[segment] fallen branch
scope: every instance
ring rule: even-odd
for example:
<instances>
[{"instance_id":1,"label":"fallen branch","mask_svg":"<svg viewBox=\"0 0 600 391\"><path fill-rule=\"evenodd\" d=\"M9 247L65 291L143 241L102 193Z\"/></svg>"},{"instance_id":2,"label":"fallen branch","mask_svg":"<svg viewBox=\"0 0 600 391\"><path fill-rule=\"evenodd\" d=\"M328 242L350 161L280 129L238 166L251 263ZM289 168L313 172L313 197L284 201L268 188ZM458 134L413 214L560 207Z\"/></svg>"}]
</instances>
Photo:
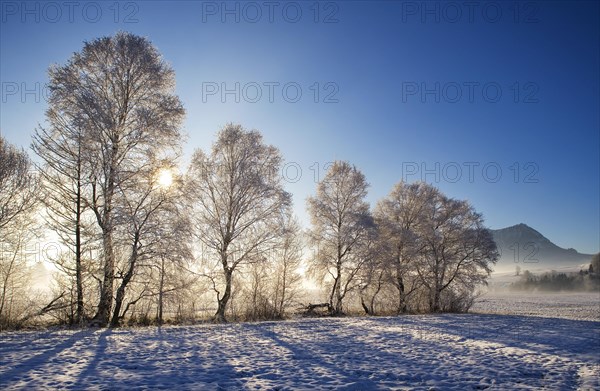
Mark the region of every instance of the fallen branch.
<instances>
[{"instance_id":1,"label":"fallen branch","mask_svg":"<svg viewBox=\"0 0 600 391\"><path fill-rule=\"evenodd\" d=\"M329 314L333 312L332 310L333 310L329 303L323 303L313 304L309 303L307 306L303 306L302 309L304 310L302 313L303 316L313 316L324 315ZM326 309L326 311L318 311L320 312L314 311L318 309Z\"/></svg>"}]
</instances>

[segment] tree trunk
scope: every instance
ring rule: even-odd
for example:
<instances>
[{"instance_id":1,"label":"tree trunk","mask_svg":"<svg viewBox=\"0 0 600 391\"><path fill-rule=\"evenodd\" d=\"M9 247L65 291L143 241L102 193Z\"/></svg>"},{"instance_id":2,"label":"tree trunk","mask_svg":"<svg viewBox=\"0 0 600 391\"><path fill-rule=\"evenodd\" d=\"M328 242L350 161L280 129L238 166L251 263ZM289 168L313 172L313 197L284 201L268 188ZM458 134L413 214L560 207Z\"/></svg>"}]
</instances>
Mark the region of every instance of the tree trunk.
<instances>
[{"instance_id":1,"label":"tree trunk","mask_svg":"<svg viewBox=\"0 0 600 391\"><path fill-rule=\"evenodd\" d=\"M282 278L282 287L280 303L279 302L278 316L279 318L283 318L284 314L285 298L286 293L287 277L287 264L284 264L284 266Z\"/></svg>"},{"instance_id":2,"label":"tree trunk","mask_svg":"<svg viewBox=\"0 0 600 391\"><path fill-rule=\"evenodd\" d=\"M114 253L112 236L113 232L112 200L115 190L115 168L116 164L113 160L111 164L105 195L102 218L97 217L101 226L103 233L104 269L104 273L100 297L97 312L92 321L92 324L102 327L106 327L108 325L113 302L114 280L115 257ZM113 144L113 159L117 154L118 148Z\"/></svg>"},{"instance_id":3,"label":"tree trunk","mask_svg":"<svg viewBox=\"0 0 600 391\"><path fill-rule=\"evenodd\" d=\"M440 276L440 259L436 256L434 260L435 264L434 275L433 293L431 296L431 287L430 290L430 311L435 313L440 311L440 303L441 281L443 280L443 276L444 275Z\"/></svg>"},{"instance_id":4,"label":"tree trunk","mask_svg":"<svg viewBox=\"0 0 600 391\"><path fill-rule=\"evenodd\" d=\"M99 302L97 312L92 321L92 324L102 327L106 327L108 324L113 302L114 280L114 264L115 264L113 248L112 234L111 230L106 230L103 236L103 248L105 261L104 268L104 273Z\"/></svg>"},{"instance_id":5,"label":"tree trunk","mask_svg":"<svg viewBox=\"0 0 600 391\"><path fill-rule=\"evenodd\" d=\"M81 213L82 215L81 206L82 202L81 191L81 161L78 157L77 185L76 204L76 214L75 237L75 251L76 273L76 293L77 297L76 318L77 325L83 325L84 309L83 294L81 254L82 254L81 243ZM81 153L81 143L79 143L79 157Z\"/></svg>"},{"instance_id":6,"label":"tree trunk","mask_svg":"<svg viewBox=\"0 0 600 391\"><path fill-rule=\"evenodd\" d=\"M378 277L377 285L377 289L376 290L372 296L370 302L370 308L371 316L375 314L374 306L377 295L380 293L382 287L383 271L381 271Z\"/></svg>"},{"instance_id":7,"label":"tree trunk","mask_svg":"<svg viewBox=\"0 0 600 391\"><path fill-rule=\"evenodd\" d=\"M334 283L331 290L329 300L329 307L332 312L333 312L334 304L334 297L335 293L339 278L336 276L335 280L334 278Z\"/></svg>"},{"instance_id":8,"label":"tree trunk","mask_svg":"<svg viewBox=\"0 0 600 391\"><path fill-rule=\"evenodd\" d=\"M110 323L110 327L118 327L119 325L119 314L121 311L122 303L124 299L125 294L125 290L123 286L123 284L121 284L117 290L117 294L116 296L114 312Z\"/></svg>"},{"instance_id":9,"label":"tree trunk","mask_svg":"<svg viewBox=\"0 0 600 391\"><path fill-rule=\"evenodd\" d=\"M218 323L226 323L225 313L228 301L229 301L231 293L232 271L228 266L224 266L223 270L226 284L225 291L222 297L218 298L218 308L216 313L214 317L214 321Z\"/></svg>"},{"instance_id":10,"label":"tree trunk","mask_svg":"<svg viewBox=\"0 0 600 391\"><path fill-rule=\"evenodd\" d=\"M440 289L436 286L433 297L431 305L431 311L435 313L440 312L440 299L441 293Z\"/></svg>"},{"instance_id":11,"label":"tree trunk","mask_svg":"<svg viewBox=\"0 0 600 391\"><path fill-rule=\"evenodd\" d=\"M138 253L139 234L136 234L132 248L132 253L131 255L128 269L120 285L117 290L117 293L115 301L115 306L113 315L110 326L113 327L118 327L120 319L119 315L120 315L122 305L125 295L126 288L133 276L137 259Z\"/></svg>"},{"instance_id":12,"label":"tree trunk","mask_svg":"<svg viewBox=\"0 0 600 391\"><path fill-rule=\"evenodd\" d=\"M81 250L80 235L80 229L79 224L76 229L76 295L77 299L76 310L76 323L79 325L83 325L84 315L83 286L82 281Z\"/></svg>"},{"instance_id":13,"label":"tree trunk","mask_svg":"<svg viewBox=\"0 0 600 391\"><path fill-rule=\"evenodd\" d=\"M334 308L334 315L338 315L342 314L342 300L343 300L341 292L341 261L338 261L337 266L337 276L335 288L335 294L336 300Z\"/></svg>"},{"instance_id":14,"label":"tree trunk","mask_svg":"<svg viewBox=\"0 0 600 391\"><path fill-rule=\"evenodd\" d=\"M363 297L362 298L362 294L360 298L361 304L361 305L363 309L364 310L366 315L372 315L370 308L366 304Z\"/></svg>"},{"instance_id":15,"label":"tree trunk","mask_svg":"<svg viewBox=\"0 0 600 391\"><path fill-rule=\"evenodd\" d=\"M398 314L402 314L407 312L407 308L405 291L405 287L402 276L397 276L398 299L398 305L397 312Z\"/></svg>"},{"instance_id":16,"label":"tree trunk","mask_svg":"<svg viewBox=\"0 0 600 391\"><path fill-rule=\"evenodd\" d=\"M165 272L164 257L161 257L161 273L159 283L159 287L158 308L158 313L157 320L159 325L163 325L163 298L164 292L163 294L164 284L164 276Z\"/></svg>"}]
</instances>

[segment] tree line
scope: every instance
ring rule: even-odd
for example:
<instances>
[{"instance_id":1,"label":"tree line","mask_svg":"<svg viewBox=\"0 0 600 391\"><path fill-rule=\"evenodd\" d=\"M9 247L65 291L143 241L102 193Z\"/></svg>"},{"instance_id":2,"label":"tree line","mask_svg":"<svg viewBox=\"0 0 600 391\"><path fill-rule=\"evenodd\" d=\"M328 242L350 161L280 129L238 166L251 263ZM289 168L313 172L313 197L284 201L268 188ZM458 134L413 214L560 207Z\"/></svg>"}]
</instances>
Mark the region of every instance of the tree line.
<instances>
[{"instance_id":1,"label":"tree line","mask_svg":"<svg viewBox=\"0 0 600 391\"><path fill-rule=\"evenodd\" d=\"M207 310L214 320L281 318L307 298L303 272L316 281L317 297L330 315L339 315L357 308L368 314L421 312L464 311L470 307L476 287L484 283L498 257L496 246L479 213L468 202L451 199L429 184L399 182L372 210L366 200L368 184L363 173L349 162L335 161L306 204L312 222L305 232L292 212L292 195L286 191L280 174L284 161L279 149L265 142L260 132L230 123L219 131L210 151L196 150L185 173L177 172L184 137L180 129L186 111L175 93L175 74L148 39L124 32L88 42L64 64L49 68L49 95L45 126L36 128L31 147L40 162L34 165L26 153L0 139L0 241L2 248L0 267L0 324L11 327L43 315L71 324L115 327L127 320L163 322L165 318L183 320ZM33 292L27 290L27 261L17 255L24 244L39 238L43 231L51 232L65 250L52 260L58 270L53 294L42 308Z\"/></svg>"},{"instance_id":2,"label":"tree line","mask_svg":"<svg viewBox=\"0 0 600 391\"><path fill-rule=\"evenodd\" d=\"M510 284L509 289L516 291L585 291L589 292L600 291L600 253L596 253L593 257L587 269L582 269L578 272L562 272L552 271L539 274L536 274L526 270L520 274L519 280Z\"/></svg>"}]
</instances>

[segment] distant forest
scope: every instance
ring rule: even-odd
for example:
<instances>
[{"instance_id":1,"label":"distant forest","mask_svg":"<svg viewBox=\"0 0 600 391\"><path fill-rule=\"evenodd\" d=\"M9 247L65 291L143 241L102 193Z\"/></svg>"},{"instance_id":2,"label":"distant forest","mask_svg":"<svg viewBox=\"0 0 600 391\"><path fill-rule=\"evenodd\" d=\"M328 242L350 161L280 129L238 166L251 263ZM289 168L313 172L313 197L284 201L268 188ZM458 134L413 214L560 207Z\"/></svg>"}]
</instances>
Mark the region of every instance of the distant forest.
<instances>
[{"instance_id":1,"label":"distant forest","mask_svg":"<svg viewBox=\"0 0 600 391\"><path fill-rule=\"evenodd\" d=\"M600 254L596 254L593 258L587 270L582 269L578 272L571 272L569 273L553 271L540 274L535 274L527 270L520 274L520 280L511 284L509 289L519 291L600 291Z\"/></svg>"}]
</instances>

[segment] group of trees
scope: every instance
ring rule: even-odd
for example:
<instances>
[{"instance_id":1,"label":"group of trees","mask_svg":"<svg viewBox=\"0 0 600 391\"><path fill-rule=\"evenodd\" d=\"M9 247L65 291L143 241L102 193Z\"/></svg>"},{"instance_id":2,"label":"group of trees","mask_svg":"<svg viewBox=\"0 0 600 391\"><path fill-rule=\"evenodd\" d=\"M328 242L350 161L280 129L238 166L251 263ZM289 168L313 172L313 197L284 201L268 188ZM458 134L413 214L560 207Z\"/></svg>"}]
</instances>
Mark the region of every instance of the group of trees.
<instances>
[{"instance_id":1,"label":"group of trees","mask_svg":"<svg viewBox=\"0 0 600 391\"><path fill-rule=\"evenodd\" d=\"M26 153L10 145L0 135L0 328L6 319L22 318L30 315L25 313L30 304L20 293L29 286L27 266L26 262L20 255L22 247L37 235L35 224L35 209L39 187L39 183L32 174L31 163Z\"/></svg>"},{"instance_id":2,"label":"group of trees","mask_svg":"<svg viewBox=\"0 0 600 391\"><path fill-rule=\"evenodd\" d=\"M137 265L149 259L157 260L165 249L176 250L168 241L176 241L171 229L178 224L176 191L167 192L157 184L161 170L168 169L168 163L176 157L181 139L180 126L184 116L183 106L174 93L174 74L148 40L131 34L121 33L113 37L102 38L85 44L82 51L73 55L66 65L50 67L49 76L49 108L46 115L48 127L37 129L33 142L33 149L43 162L39 169L45 185L43 201L49 224L60 236L62 244L73 252L72 263L62 259L61 267L73 275L76 288L77 322L83 322L83 286L86 246L91 245L102 255L101 274L92 272L101 285L94 322L99 325L117 325L120 320L125 291L133 276ZM120 281L115 293L115 273L119 273Z\"/></svg>"},{"instance_id":3,"label":"group of trees","mask_svg":"<svg viewBox=\"0 0 600 391\"><path fill-rule=\"evenodd\" d=\"M308 206L313 221L309 236L316 251L311 262L311 272L322 282L329 281L330 290L329 299L330 311L336 314L343 313L343 299L353 292L360 300L361 305L367 314L376 313L376 304L380 311L400 313L419 311L457 311L469 309L476 285L484 283L498 257L496 246L489 231L483 226L483 218L466 202L448 198L432 186L422 182L410 184L401 182L394 186L389 195L378 202L372 215L366 202L367 186L364 175L355 167L346 162L335 162L318 188L316 196L308 199Z\"/></svg>"},{"instance_id":4,"label":"group of trees","mask_svg":"<svg viewBox=\"0 0 600 391\"><path fill-rule=\"evenodd\" d=\"M218 134L210 152L196 150L185 175L177 172L182 136L180 129L185 111L174 91L174 73L148 40L125 32L86 43L64 66L51 66L46 127L36 129L31 148L39 159L34 176L28 155L0 140L0 223L1 263L0 322L5 325L39 314L52 314L66 323L118 326L125 317L154 315L160 324L166 309L179 318L199 312L212 296L216 322L232 316L250 319L282 317L298 298L305 247L313 250L306 260L309 272L325 289L329 313L341 314L358 302L367 313L386 312L465 310L476 286L484 282L497 258L496 247L481 218L467 202L448 198L431 185L400 183L371 211L366 199L368 185L363 174L348 162L335 162L307 202L313 225L305 234L291 212L291 195L284 189L281 174L283 159L278 149L265 143L260 133L229 123ZM23 303L21 313L14 313L14 303L24 288L26 263L18 254L23 243L40 234L36 227L51 234L63 250L53 260L58 270L54 295L45 306L33 312Z\"/></svg>"}]
</instances>

